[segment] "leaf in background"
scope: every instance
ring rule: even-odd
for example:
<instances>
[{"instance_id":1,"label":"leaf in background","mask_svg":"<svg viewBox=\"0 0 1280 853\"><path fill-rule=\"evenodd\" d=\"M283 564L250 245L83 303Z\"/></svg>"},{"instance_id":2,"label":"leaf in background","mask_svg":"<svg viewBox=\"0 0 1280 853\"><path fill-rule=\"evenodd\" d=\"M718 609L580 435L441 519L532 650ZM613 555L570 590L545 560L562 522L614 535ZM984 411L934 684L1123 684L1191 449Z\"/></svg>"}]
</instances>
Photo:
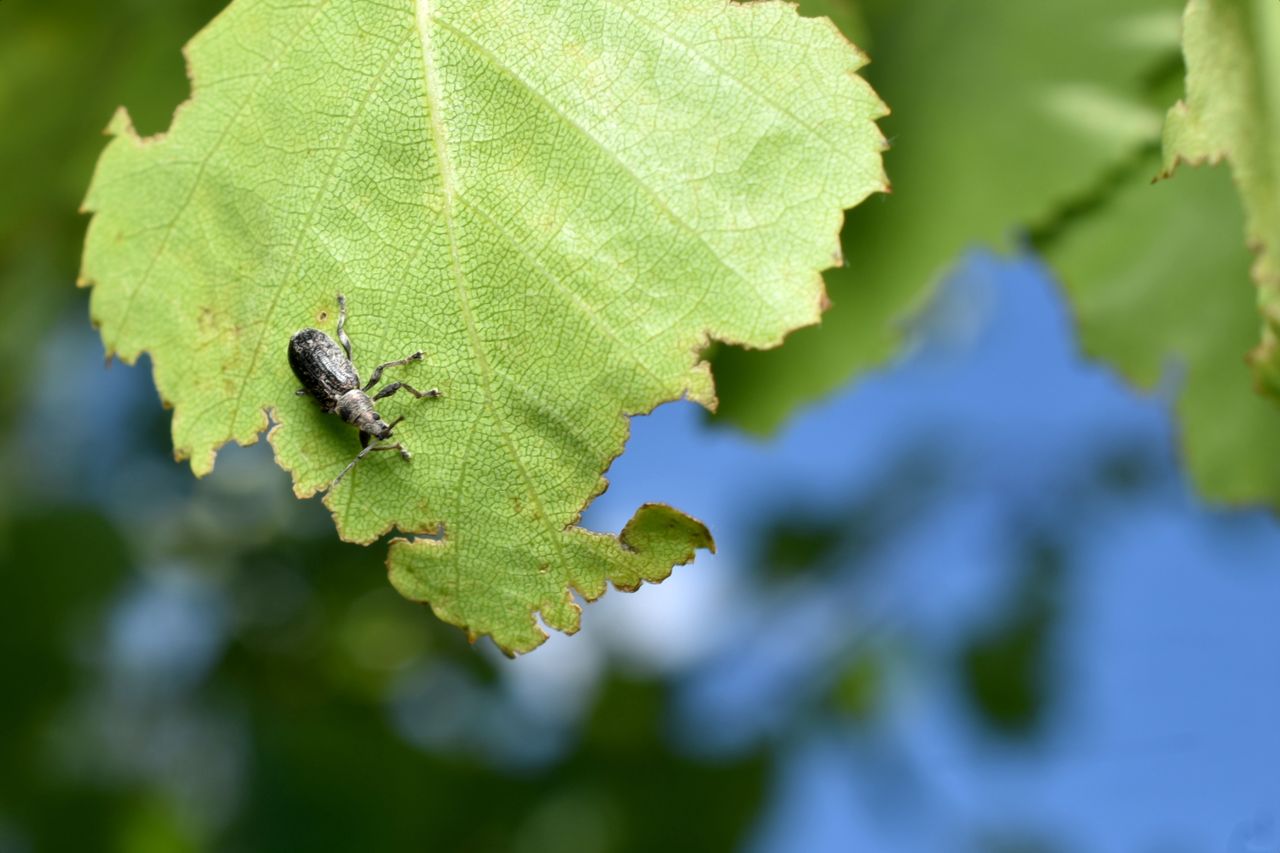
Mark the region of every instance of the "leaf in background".
<instances>
[{"instance_id":1,"label":"leaf in background","mask_svg":"<svg viewBox=\"0 0 1280 853\"><path fill-rule=\"evenodd\" d=\"M754 431L769 431L800 404L833 389L855 373L888 357L898 347L901 322L926 299L930 288L963 249L975 243L1006 245L1013 231L1047 220L1059 205L1074 199L1160 132L1160 113L1145 102L1146 75L1176 53L1178 0L1131 0L1119 6L1109 0L1040 0L1036 2L925 0L909 4L888 0L860 2L873 60L866 75L894 112L881 124L892 145L887 157L894 192L851 213L844 232L845 266L826 275L834 307L824 315L821 327L796 333L781 350L761 353L722 349L714 361L723 417ZM852 0L809 0L801 9L818 14Z\"/></svg>"},{"instance_id":2,"label":"leaf in background","mask_svg":"<svg viewBox=\"0 0 1280 853\"><path fill-rule=\"evenodd\" d=\"M442 401L387 400L384 413L409 417L396 433L416 455L411 465L388 453L368 458L325 498L345 539L369 543L391 528L443 537L395 542L389 560L392 581L407 597L428 601L442 618L518 652L545 639L532 614L553 628L575 631L580 614L570 589L588 597L661 579L711 541L703 525L667 507L643 506L617 539L575 526L583 505L606 485L601 472L623 447L630 415L683 396L711 403L712 376L697 354L711 336L755 346L775 346L790 329L816 321L823 300L820 271L835 259L842 211L884 186L876 119L884 107L855 72L864 60L828 24L800 18L787 3L724 4L718 0L422 1L385 4L324 0L286 4L238 0L189 45L193 95L163 137L140 140L121 111L85 204L93 212L82 276L94 285L91 311L108 347L129 362L150 351L158 389L174 405L174 445L199 474L211 470L216 448L230 439L250 444L273 416L272 442L300 497L324 489L358 449L353 431L298 396L284 353L290 334L311 324L332 330L337 291L349 297L356 364L364 369L422 348L427 358L393 376L444 391Z\"/></svg>"},{"instance_id":3,"label":"leaf in background","mask_svg":"<svg viewBox=\"0 0 1280 853\"><path fill-rule=\"evenodd\" d=\"M1259 287L1258 300L1269 328L1254 358L1261 380L1275 394L1280 394L1280 357L1275 340L1280 328L1280 5L1272 0L1190 0L1184 19L1184 53L1187 67L1186 97L1169 111L1164 138L1166 173L1172 173L1179 161L1197 163L1228 161L1245 208L1248 243L1259 252L1252 274Z\"/></svg>"},{"instance_id":4,"label":"leaf in background","mask_svg":"<svg viewBox=\"0 0 1280 853\"><path fill-rule=\"evenodd\" d=\"M1179 380L1177 403L1183 452L1194 482L1209 499L1236 503L1266 501L1280 507L1280 466L1267 461L1280 458L1280 409L1252 390L1245 356L1261 325L1252 293L1245 286L1250 258L1240 239L1242 220L1239 204L1225 169L1183 170L1174 181L1149 182L1161 165L1155 152L1134 171L1133 180L1104 207L1079 220L1046 248L1046 257L1065 283L1078 319L1082 345L1089 354L1114 364L1141 388L1152 388L1171 371Z\"/></svg>"},{"instance_id":5,"label":"leaf in background","mask_svg":"<svg viewBox=\"0 0 1280 853\"><path fill-rule=\"evenodd\" d=\"M56 3L0 2L0 117L11 132L0 134L0 173L4 174L0 200L0 361L25 364L76 293L66 285L74 280L77 246L83 236L83 221L74 212L102 146L98 133L122 95L127 96L143 126L158 126L185 94L187 85L178 48L216 10L219 0L140 0L107 4L85 0L62 0ZM0 423L6 423L20 411L9 402L25 392L34 379L28 371L0 372Z\"/></svg>"}]
</instances>

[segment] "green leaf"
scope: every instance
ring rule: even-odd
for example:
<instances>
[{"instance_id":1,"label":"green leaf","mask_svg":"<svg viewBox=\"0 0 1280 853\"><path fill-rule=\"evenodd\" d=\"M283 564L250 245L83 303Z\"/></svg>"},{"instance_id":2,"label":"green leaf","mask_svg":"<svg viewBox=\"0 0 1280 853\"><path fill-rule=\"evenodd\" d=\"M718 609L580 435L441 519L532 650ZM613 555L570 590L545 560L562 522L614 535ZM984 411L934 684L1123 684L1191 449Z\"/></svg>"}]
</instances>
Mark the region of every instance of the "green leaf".
<instances>
[{"instance_id":1,"label":"green leaf","mask_svg":"<svg viewBox=\"0 0 1280 853\"><path fill-rule=\"evenodd\" d=\"M1261 326L1252 294L1246 286L1250 257L1240 238L1243 223L1238 200L1224 169L1188 170L1172 181L1150 182L1161 166L1155 151L1135 169L1131 180L1102 208L1081 219L1046 249L1046 256L1068 289L1078 319L1083 348L1091 355L1112 363L1141 388L1154 388L1164 380L1176 380L1180 439L1188 469L1198 488L1210 499L1232 503L1268 502L1280 507L1280 466L1265 461L1280 458L1280 409L1252 390L1245 357Z\"/></svg>"},{"instance_id":2,"label":"green leaf","mask_svg":"<svg viewBox=\"0 0 1280 853\"><path fill-rule=\"evenodd\" d=\"M1196 163L1229 161L1239 195L1233 190L1225 168L1178 170L1174 180L1149 183L1162 165L1154 154L1136 169L1128 186L1105 206L1080 219L1046 253L1068 286L1079 317L1083 344L1090 353L1110 361L1140 386L1153 387L1164 377L1180 374L1177 403L1184 453L1191 476L1208 499L1230 503L1266 503L1280 508L1280 466L1266 463L1280 456L1280 410L1253 390L1246 359L1264 325L1256 306L1274 301L1276 292L1280 148L1280 99L1275 60L1280 50L1280 7L1273 2L1191 1L1184 18L1186 97L1169 111L1164 132L1164 174L1170 175L1181 160ZM1276 369L1269 345L1274 333L1263 333L1264 345L1252 355L1262 382ZM1260 286L1256 294L1247 287L1251 257L1239 235L1247 231L1250 243L1260 250L1252 270Z\"/></svg>"},{"instance_id":3,"label":"green leaf","mask_svg":"<svg viewBox=\"0 0 1280 853\"><path fill-rule=\"evenodd\" d=\"M906 4L893 0L811 0L801 6L816 12L841 4L862 9L873 61L866 76L894 110L882 125L892 145L885 159L893 179L893 194L858 208L846 222L843 245L847 265L826 275L833 306L819 327L796 333L784 348L764 353L723 350L714 361L723 417L757 432L772 430L798 405L832 390L858 371L875 365L897 350L903 325L965 248L976 243L1006 248L1017 230L1037 226L1098 182L1140 146L1159 137L1161 112L1146 99L1149 73L1176 54L1180 0L1039 0L1035 2L927 0Z\"/></svg>"},{"instance_id":4,"label":"green leaf","mask_svg":"<svg viewBox=\"0 0 1280 853\"><path fill-rule=\"evenodd\" d=\"M367 458L325 497L344 539L369 543L391 529L432 536L395 542L389 560L392 581L405 595L430 602L441 617L513 651L530 650L545 638L532 613L554 629L574 631L580 617L571 590L594 599L610 580L621 589L660 579L712 542L703 525L665 506L642 507L618 539L576 526L583 505L607 485L601 473L625 443L629 416L682 396L712 404L711 372L698 354L711 338L764 347L817 318L824 300L820 271L837 259L841 211L884 186L876 119L884 107L855 72L864 60L827 22L803 19L780 1L728 6L719 0L425 0L396 2L237 0L188 46L193 95L162 138L140 139L120 112L85 204L94 215L87 238L82 278L93 283L92 314L108 347L129 362L150 351L160 395L172 405L175 451L202 474L228 439L251 444L272 418L271 442L299 497L325 489L358 449L353 430L299 397L285 357L286 341L301 326L333 327L336 292L348 297L356 365L362 369L424 349L424 361L395 370L393 378L442 389L442 400L388 399L386 416L407 416L396 435L415 453L411 464L385 452Z\"/></svg>"},{"instance_id":5,"label":"green leaf","mask_svg":"<svg viewBox=\"0 0 1280 853\"><path fill-rule=\"evenodd\" d=\"M1166 174L1171 174L1179 162L1202 163L1228 161L1245 208L1248 241L1258 252L1252 273L1259 287L1258 300L1268 324L1262 345L1253 357L1261 380L1273 394L1280 395L1280 352L1277 348L1277 334L1280 329L1280 5L1272 0L1189 0L1184 19L1184 52L1187 68L1186 97L1168 112L1164 137Z\"/></svg>"}]
</instances>

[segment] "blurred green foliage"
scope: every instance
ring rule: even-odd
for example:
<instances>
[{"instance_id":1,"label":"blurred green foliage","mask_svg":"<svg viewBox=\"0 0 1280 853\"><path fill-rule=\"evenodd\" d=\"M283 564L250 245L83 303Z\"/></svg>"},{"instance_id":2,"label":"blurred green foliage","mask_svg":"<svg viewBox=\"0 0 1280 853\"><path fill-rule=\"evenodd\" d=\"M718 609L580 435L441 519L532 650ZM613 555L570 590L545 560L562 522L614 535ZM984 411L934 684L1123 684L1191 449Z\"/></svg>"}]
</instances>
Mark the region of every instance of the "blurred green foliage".
<instances>
[{"instance_id":1,"label":"blurred green foliage","mask_svg":"<svg viewBox=\"0 0 1280 853\"><path fill-rule=\"evenodd\" d=\"M105 139L101 134L116 107L127 102L141 129L152 133L166 128L174 107L188 94L180 46L223 6L220 0L125 0L103 3L63 0L32 2L10 0L0 5L0 114L7 132L0 134L0 168L5 176L0 201L0 359L19 364L54 318L73 298L85 222L77 211ZM26 378L16 371L0 372L0 401L11 400Z\"/></svg>"},{"instance_id":2,"label":"blurred green foliage","mask_svg":"<svg viewBox=\"0 0 1280 853\"><path fill-rule=\"evenodd\" d=\"M1175 400L1186 464L1200 489L1211 499L1233 503L1280 502L1280 465L1270 461L1280 456L1280 408L1254 391L1245 359L1258 337L1260 326L1255 294L1248 286L1251 257L1242 240L1244 225L1240 205L1225 168L1181 169L1175 177L1151 184L1161 161L1154 150L1140 160L1107 200L1039 243L1072 298L1084 351L1113 365L1141 389L1154 390L1164 385Z\"/></svg>"},{"instance_id":3,"label":"blurred green foliage","mask_svg":"<svg viewBox=\"0 0 1280 853\"><path fill-rule=\"evenodd\" d=\"M899 348L906 319L923 305L934 285L965 248L978 244L1006 248L1025 230L1054 217L1058 209L1091 188L1138 149L1159 139L1164 104L1151 104L1152 75L1176 60L1180 0L1132 0L1119 7L1107 0L1042 0L1036 3L868 0L828 0L800 4L803 12L822 15L842 6L862 13L850 25L865 29L873 60L863 73L892 111L880 124L891 145L884 158L893 187L891 195L873 198L848 213L843 233L844 266L825 275L832 303L820 326L793 333L781 349L759 352L720 348L714 362L722 418L759 433L774 430L797 406L835 388L859 371L883 361Z\"/></svg>"},{"instance_id":4,"label":"blurred green foliage","mask_svg":"<svg viewBox=\"0 0 1280 853\"><path fill-rule=\"evenodd\" d=\"M23 832L33 834L47 849L73 849L86 837L108 837L124 797L119 793L65 784L47 762L52 723L73 697L82 677L68 645L93 622L99 608L126 574L129 563L126 545L108 522L94 514L60 508L12 520L10 538L0 546L0 562L6 573L22 569L22 578L5 578L4 618L0 620L0 648L10 651L0 656L0 680L6 696L0 704L0 728L6 733L0 744L0 821L18 819ZM85 572L84 549L95 555L93 571Z\"/></svg>"}]
</instances>

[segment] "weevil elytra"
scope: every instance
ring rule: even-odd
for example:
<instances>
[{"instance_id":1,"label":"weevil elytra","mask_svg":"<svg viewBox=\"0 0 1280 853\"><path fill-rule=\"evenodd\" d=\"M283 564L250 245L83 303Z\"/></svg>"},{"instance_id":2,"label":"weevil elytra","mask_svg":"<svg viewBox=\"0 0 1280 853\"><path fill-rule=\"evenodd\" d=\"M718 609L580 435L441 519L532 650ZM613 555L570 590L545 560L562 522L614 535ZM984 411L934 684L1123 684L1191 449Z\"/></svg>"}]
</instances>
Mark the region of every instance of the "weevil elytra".
<instances>
[{"instance_id":1,"label":"weevil elytra","mask_svg":"<svg viewBox=\"0 0 1280 853\"><path fill-rule=\"evenodd\" d=\"M420 351L401 359L377 365L362 388L352 360L351 342L345 331L346 303L343 294L338 294L337 336L341 346L321 330L311 328L301 329L290 338L288 349L288 359L293 372L303 386L295 392L300 396L311 395L326 413L334 413L359 430L362 449L330 485L334 487L364 456L377 451L398 451L405 461L411 460L411 453L399 442L392 444L370 444L371 437L381 441L393 437L393 428L403 420L403 415L387 423L374 408L374 401L386 398L403 389L418 398L437 398L441 394L436 388L421 392L404 382L393 382L378 390L371 398L368 393L380 380L385 369L421 360L424 354Z\"/></svg>"}]
</instances>

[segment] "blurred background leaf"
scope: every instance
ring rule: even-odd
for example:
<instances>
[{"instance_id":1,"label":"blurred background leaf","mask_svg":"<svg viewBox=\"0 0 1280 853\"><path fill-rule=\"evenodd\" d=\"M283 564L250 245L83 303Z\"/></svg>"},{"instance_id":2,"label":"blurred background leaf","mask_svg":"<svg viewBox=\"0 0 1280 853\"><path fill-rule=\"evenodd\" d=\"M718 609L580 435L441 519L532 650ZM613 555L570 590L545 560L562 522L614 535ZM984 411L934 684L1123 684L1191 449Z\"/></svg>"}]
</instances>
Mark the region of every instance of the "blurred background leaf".
<instances>
[{"instance_id":1,"label":"blurred background leaf","mask_svg":"<svg viewBox=\"0 0 1280 853\"><path fill-rule=\"evenodd\" d=\"M1161 164L1155 150L1137 162L1122 189L1041 245L1071 297L1085 351L1122 371L1137 387L1175 400L1185 461L1194 482L1208 499L1236 504L1261 503L1280 504L1280 408L1255 391L1245 359L1261 328L1255 294L1248 285L1251 257L1242 240L1244 226L1240 202L1225 168L1184 168L1172 179L1151 183Z\"/></svg>"},{"instance_id":2,"label":"blurred background leaf","mask_svg":"<svg viewBox=\"0 0 1280 853\"><path fill-rule=\"evenodd\" d=\"M1280 83L1273 60L1280 52L1280 7L1264 0L1189 0L1183 24L1183 50L1187 69L1185 97L1169 110L1164 135L1164 167L1170 173L1179 162L1229 162L1247 214L1248 242L1258 252L1254 274L1263 291L1265 307L1280 302L1280 164L1280 137L1276 115L1280 108Z\"/></svg>"},{"instance_id":3,"label":"blurred background leaf","mask_svg":"<svg viewBox=\"0 0 1280 853\"><path fill-rule=\"evenodd\" d=\"M75 280L84 226L78 208L104 140L102 132L119 103L129 102L142 132L155 132L167 127L174 108L189 92L182 57L177 49L223 6L221 0L126 0L104 3L58 0L49 3L7 2L0 6L0 116L6 116L6 132L0 135L0 164L6 179L0 203L0 356L10 363L20 362L57 313L77 296L65 284ZM24 377L7 370L0 380L0 400L10 401Z\"/></svg>"},{"instance_id":4,"label":"blurred background leaf","mask_svg":"<svg viewBox=\"0 0 1280 853\"><path fill-rule=\"evenodd\" d=\"M801 3L802 13L829 14L860 31L873 60L864 73L892 111L880 124L891 145L884 159L893 186L890 196L874 198L848 214L843 233L844 267L825 274L832 303L820 326L793 333L782 348L765 353L719 348L713 361L722 418L756 432L771 432L797 406L832 390L860 370L882 362L902 345L904 326L962 250L975 244L1009 248L1021 231L1053 217L1058 209L1094 187L1140 148L1159 138L1164 105L1150 102L1151 89L1177 61L1179 0L1131 0L1119 7L1107 0L1046 0L1032 4L922 0L906 5L894 0L826 0Z\"/></svg>"}]
</instances>

